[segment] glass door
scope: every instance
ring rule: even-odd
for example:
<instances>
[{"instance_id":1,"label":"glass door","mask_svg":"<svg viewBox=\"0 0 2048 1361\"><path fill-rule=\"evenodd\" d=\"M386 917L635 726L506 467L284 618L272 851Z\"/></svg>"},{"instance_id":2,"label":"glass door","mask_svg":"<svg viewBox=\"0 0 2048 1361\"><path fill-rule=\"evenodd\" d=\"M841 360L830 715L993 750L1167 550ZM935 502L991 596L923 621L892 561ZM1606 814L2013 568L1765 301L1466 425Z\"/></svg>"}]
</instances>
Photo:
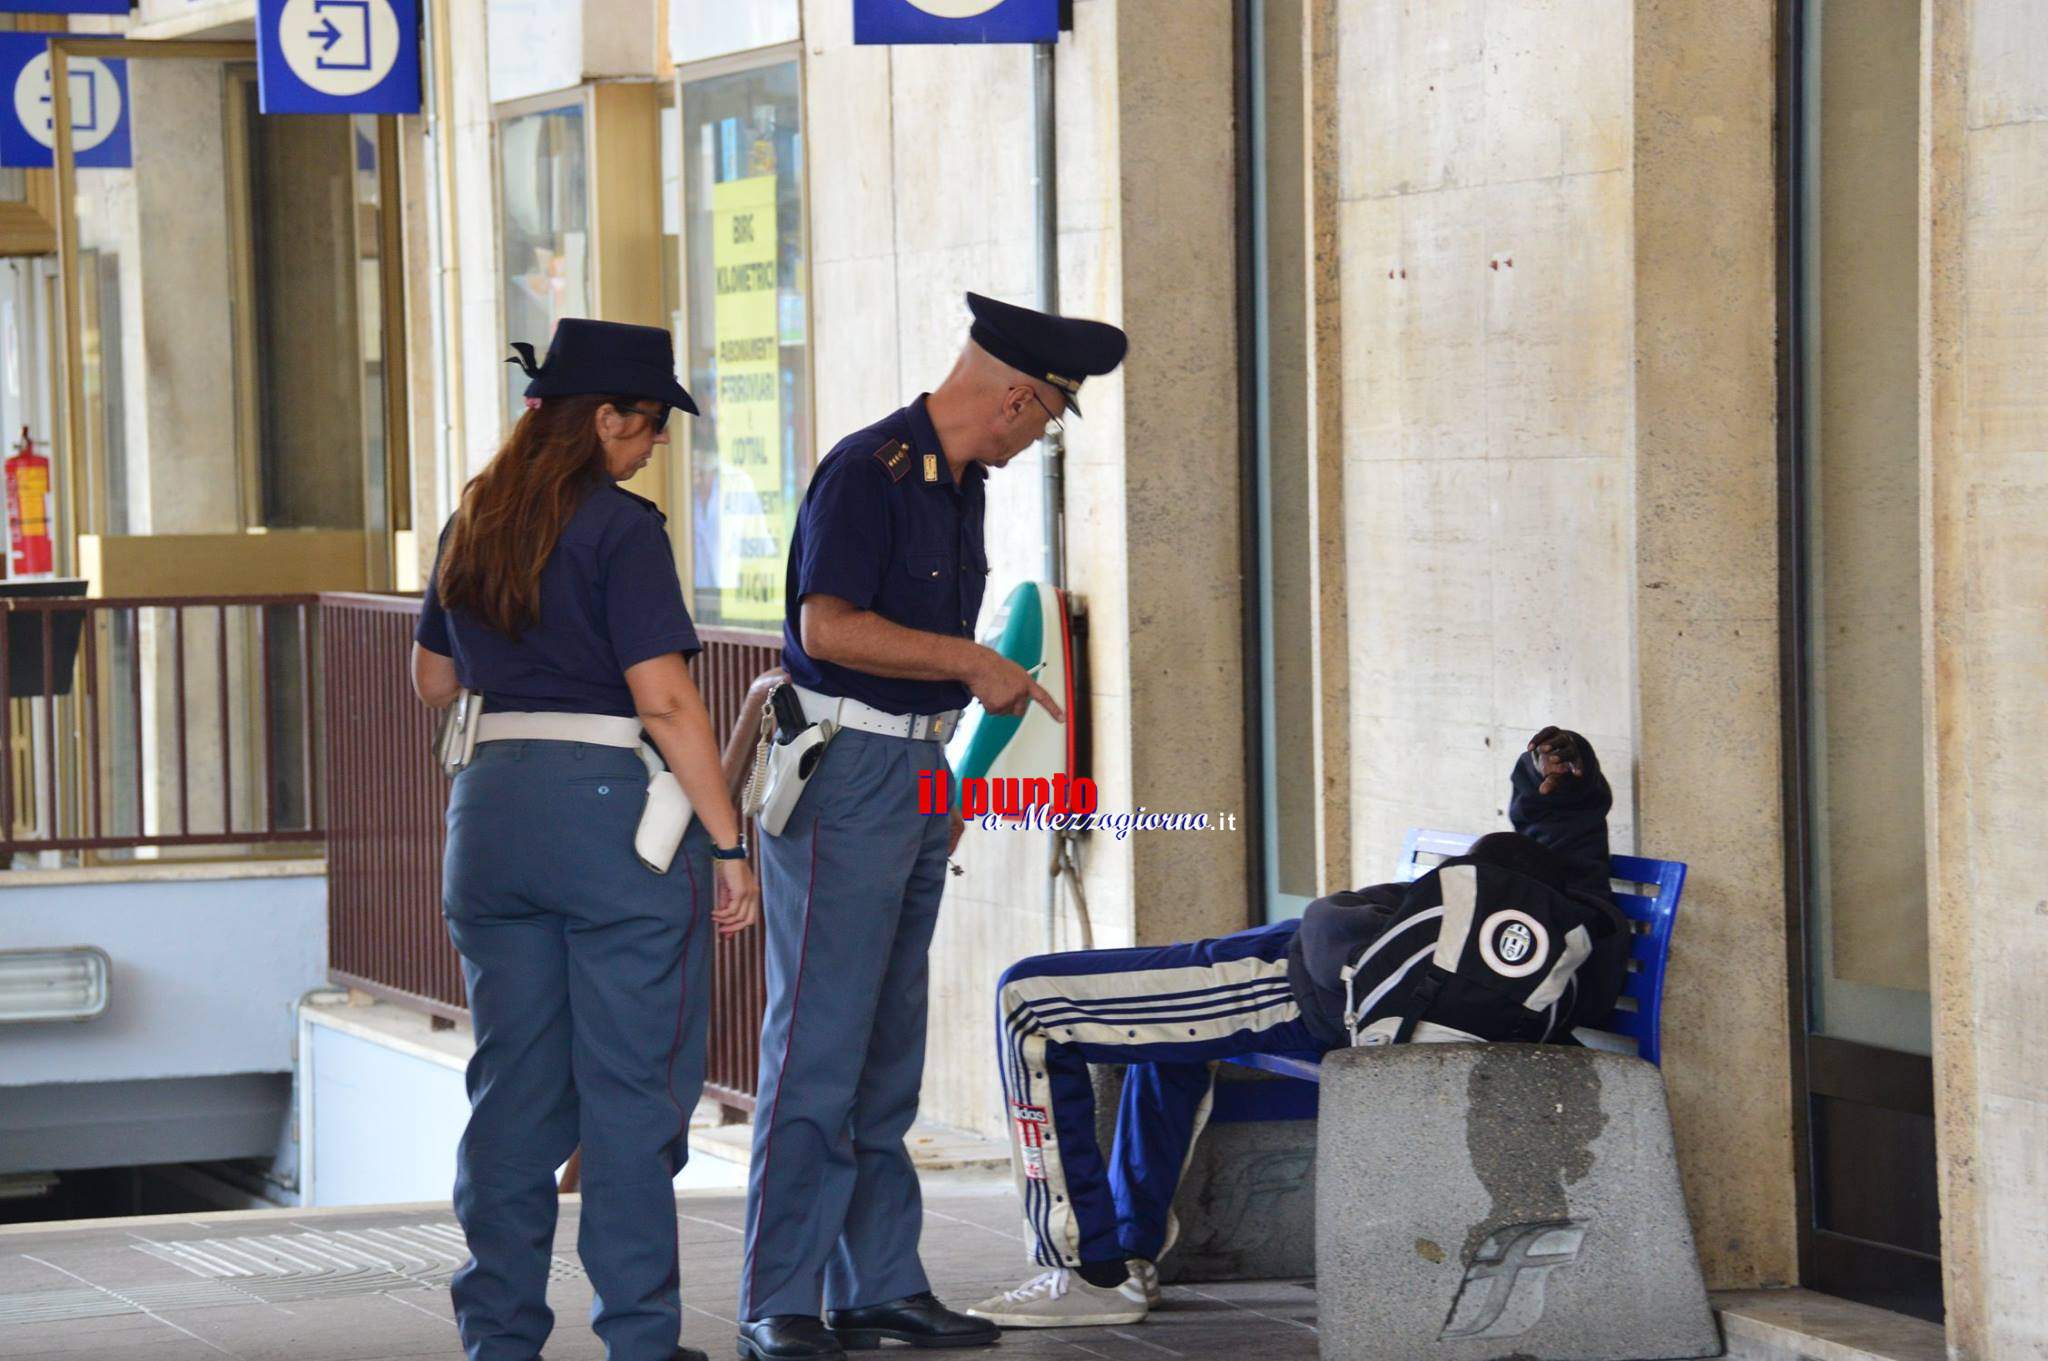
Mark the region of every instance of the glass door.
<instances>
[{"instance_id":1,"label":"glass door","mask_svg":"<svg viewBox=\"0 0 2048 1361\"><path fill-rule=\"evenodd\" d=\"M339 116L269 116L259 113L253 43L64 38L52 42L52 63L75 74L125 62L128 119L140 129L130 166L82 168L66 127L55 134L66 340L64 431L77 451L74 535L89 542L96 585L104 594L156 596L388 587L394 531L410 528L401 279L384 265L397 248L395 120Z\"/></svg>"},{"instance_id":2,"label":"glass door","mask_svg":"<svg viewBox=\"0 0 2048 1361\"><path fill-rule=\"evenodd\" d=\"M1793 172L1790 526L1793 748L1791 808L1793 879L1803 910L1802 1273L1808 1286L1931 1319L1941 1316L1922 757L1922 652L1919 579L1918 304L1919 0L1806 0L1794 8L1792 42Z\"/></svg>"}]
</instances>

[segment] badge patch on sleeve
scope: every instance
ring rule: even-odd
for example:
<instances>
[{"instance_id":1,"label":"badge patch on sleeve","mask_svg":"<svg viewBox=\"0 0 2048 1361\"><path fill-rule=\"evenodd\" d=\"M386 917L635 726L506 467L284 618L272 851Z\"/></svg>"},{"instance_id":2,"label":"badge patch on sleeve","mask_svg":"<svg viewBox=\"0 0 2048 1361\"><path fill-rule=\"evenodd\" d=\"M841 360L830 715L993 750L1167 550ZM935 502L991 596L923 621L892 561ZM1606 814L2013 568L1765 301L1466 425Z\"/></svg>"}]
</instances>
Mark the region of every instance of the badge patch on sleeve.
<instances>
[{"instance_id":1,"label":"badge patch on sleeve","mask_svg":"<svg viewBox=\"0 0 2048 1361\"><path fill-rule=\"evenodd\" d=\"M891 441L874 452L873 457L881 463L893 482L898 482L909 473L911 465L910 450L900 441Z\"/></svg>"}]
</instances>

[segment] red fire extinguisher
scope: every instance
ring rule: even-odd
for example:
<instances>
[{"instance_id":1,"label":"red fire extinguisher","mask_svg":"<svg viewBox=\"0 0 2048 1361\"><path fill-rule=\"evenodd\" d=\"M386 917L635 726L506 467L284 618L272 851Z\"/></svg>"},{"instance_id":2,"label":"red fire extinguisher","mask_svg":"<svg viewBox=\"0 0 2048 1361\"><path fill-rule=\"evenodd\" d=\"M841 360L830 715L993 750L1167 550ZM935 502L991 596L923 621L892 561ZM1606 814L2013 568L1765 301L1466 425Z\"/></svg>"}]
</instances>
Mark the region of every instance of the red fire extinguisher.
<instances>
[{"instance_id":1,"label":"red fire extinguisher","mask_svg":"<svg viewBox=\"0 0 2048 1361\"><path fill-rule=\"evenodd\" d=\"M53 569L53 547L50 518L50 459L36 452L26 425L14 454L4 462L10 544L10 576L50 574Z\"/></svg>"}]
</instances>

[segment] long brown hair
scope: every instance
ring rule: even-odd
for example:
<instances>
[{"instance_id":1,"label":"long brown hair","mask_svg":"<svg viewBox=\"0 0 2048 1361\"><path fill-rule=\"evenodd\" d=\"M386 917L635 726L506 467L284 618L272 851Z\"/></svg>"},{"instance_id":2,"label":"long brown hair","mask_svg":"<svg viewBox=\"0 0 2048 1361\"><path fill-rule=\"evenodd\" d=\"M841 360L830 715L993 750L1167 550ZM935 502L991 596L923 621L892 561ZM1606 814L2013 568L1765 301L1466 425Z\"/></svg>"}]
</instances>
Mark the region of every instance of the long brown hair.
<instances>
[{"instance_id":1,"label":"long brown hair","mask_svg":"<svg viewBox=\"0 0 2048 1361\"><path fill-rule=\"evenodd\" d=\"M514 638L540 618L540 573L579 503L606 475L604 451L595 429L595 412L608 402L622 412L631 412L633 398L588 394L553 398L524 412L489 465L467 485L448 531L434 582L444 608L465 610L498 631Z\"/></svg>"}]
</instances>

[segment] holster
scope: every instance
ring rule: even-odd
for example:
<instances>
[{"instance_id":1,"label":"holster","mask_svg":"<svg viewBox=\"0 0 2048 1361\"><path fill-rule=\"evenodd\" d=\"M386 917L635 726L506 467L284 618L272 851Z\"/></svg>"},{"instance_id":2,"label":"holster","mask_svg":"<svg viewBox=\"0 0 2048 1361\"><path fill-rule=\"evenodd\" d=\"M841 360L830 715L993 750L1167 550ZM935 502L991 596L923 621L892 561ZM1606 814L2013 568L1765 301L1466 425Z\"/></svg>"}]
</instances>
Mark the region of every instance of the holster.
<instances>
[{"instance_id":1,"label":"holster","mask_svg":"<svg viewBox=\"0 0 2048 1361\"><path fill-rule=\"evenodd\" d=\"M435 754L444 774L452 778L469 764L474 755L483 700L483 695L463 689L443 714L437 737Z\"/></svg>"},{"instance_id":2,"label":"holster","mask_svg":"<svg viewBox=\"0 0 2048 1361\"><path fill-rule=\"evenodd\" d=\"M642 864L655 873L664 874L668 871L693 815L692 806L675 775L663 765L660 757L648 743L642 742L637 748L650 776L645 805L635 833L634 849Z\"/></svg>"},{"instance_id":3,"label":"holster","mask_svg":"<svg viewBox=\"0 0 2048 1361\"><path fill-rule=\"evenodd\" d=\"M780 707L786 714L791 696L783 696L780 686L764 710L763 732L761 738L763 759L748 801L763 833L780 836L837 728L828 720L801 726L772 718Z\"/></svg>"}]
</instances>

